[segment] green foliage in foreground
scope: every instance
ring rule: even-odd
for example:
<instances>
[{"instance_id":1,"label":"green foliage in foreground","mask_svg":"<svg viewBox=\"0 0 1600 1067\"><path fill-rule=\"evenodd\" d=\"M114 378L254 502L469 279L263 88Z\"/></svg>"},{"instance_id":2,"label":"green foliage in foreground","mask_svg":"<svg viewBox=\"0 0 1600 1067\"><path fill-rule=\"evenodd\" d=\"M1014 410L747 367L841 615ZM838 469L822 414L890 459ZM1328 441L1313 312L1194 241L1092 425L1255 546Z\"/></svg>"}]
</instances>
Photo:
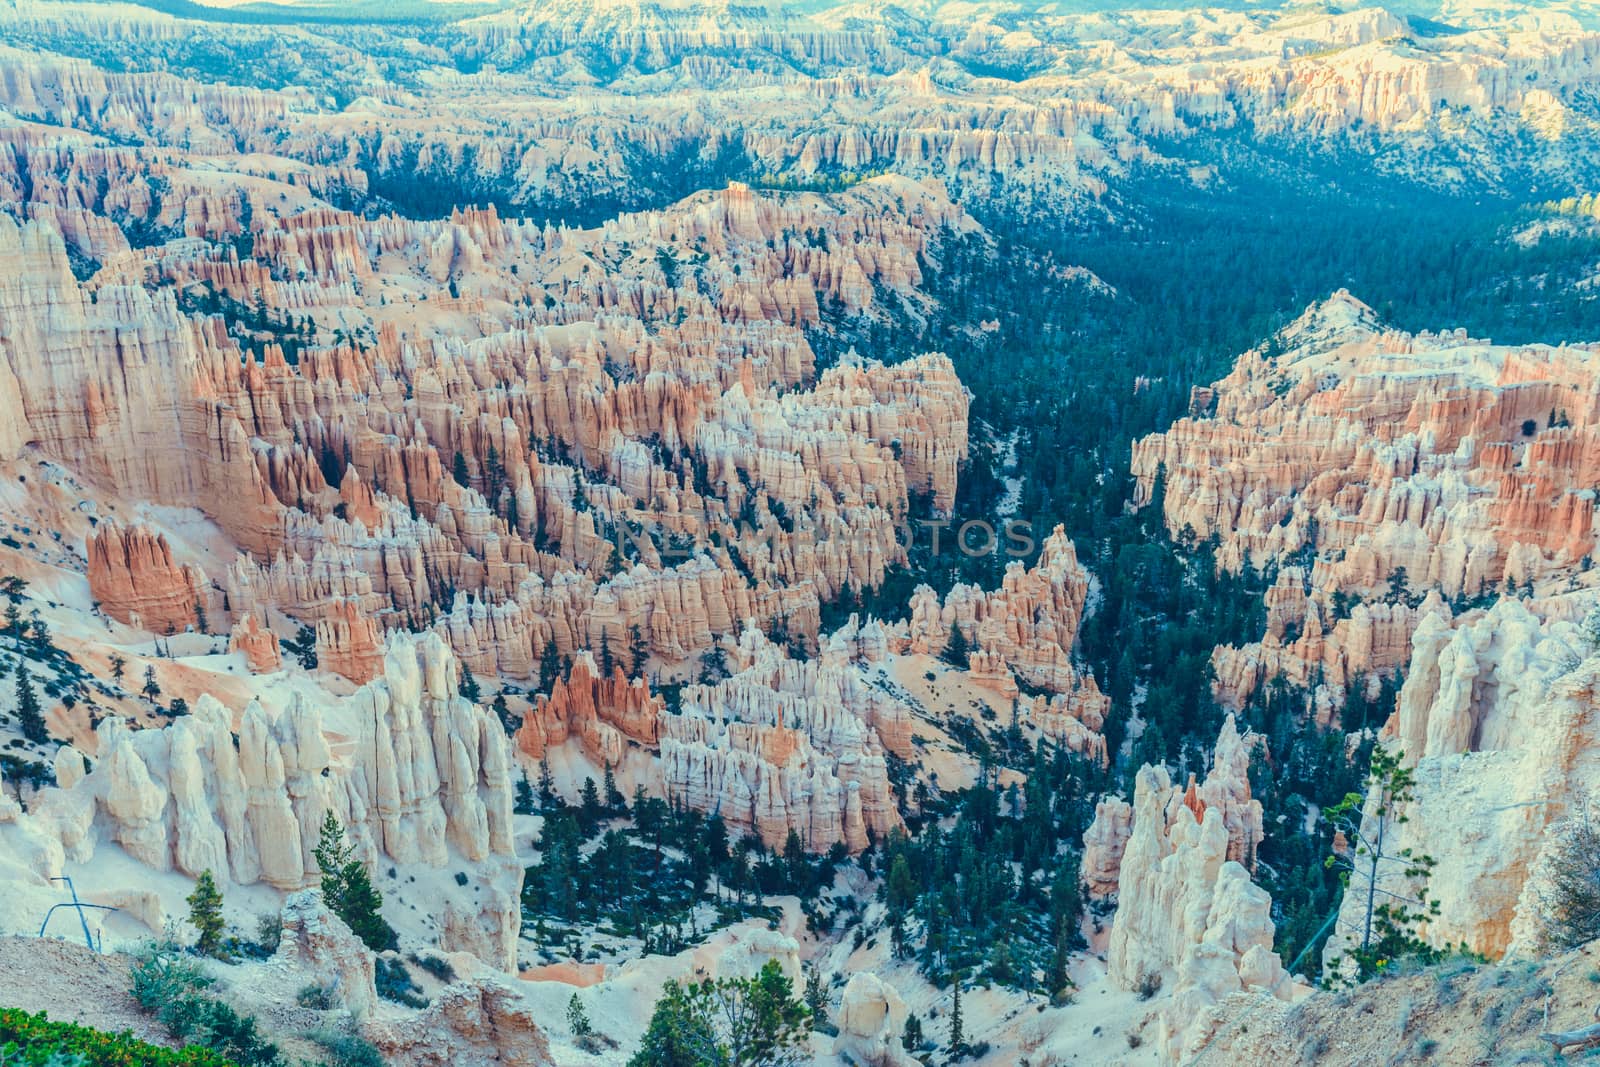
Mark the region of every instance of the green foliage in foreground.
<instances>
[{"instance_id":1,"label":"green foliage in foreground","mask_svg":"<svg viewBox=\"0 0 1600 1067\"><path fill-rule=\"evenodd\" d=\"M807 1050L810 1010L793 996L792 984L775 961L768 961L754 978L723 978L695 983L668 982L655 1008L639 1050L629 1062L629 1067L794 1067L810 1058Z\"/></svg>"},{"instance_id":2,"label":"green foliage in foreground","mask_svg":"<svg viewBox=\"0 0 1600 1067\"><path fill-rule=\"evenodd\" d=\"M233 1062L208 1049L192 1046L175 1050L158 1047L136 1039L129 1033L112 1034L67 1022L50 1021L44 1013L32 1014L18 1009L0 1008L0 1062L19 1067L42 1067L54 1063L80 1064L84 1067L235 1067Z\"/></svg>"}]
</instances>

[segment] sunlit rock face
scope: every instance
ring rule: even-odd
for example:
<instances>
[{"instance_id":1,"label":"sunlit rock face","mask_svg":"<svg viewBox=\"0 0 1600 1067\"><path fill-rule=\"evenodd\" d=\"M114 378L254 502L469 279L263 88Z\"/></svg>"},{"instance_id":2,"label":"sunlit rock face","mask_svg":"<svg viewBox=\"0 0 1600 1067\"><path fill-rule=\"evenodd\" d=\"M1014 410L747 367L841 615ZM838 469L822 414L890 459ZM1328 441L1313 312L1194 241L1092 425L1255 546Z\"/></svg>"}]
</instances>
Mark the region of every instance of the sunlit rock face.
<instances>
[{"instance_id":1,"label":"sunlit rock face","mask_svg":"<svg viewBox=\"0 0 1600 1067\"><path fill-rule=\"evenodd\" d=\"M1272 948L1274 933L1270 896L1250 880L1254 851L1262 836L1260 803L1249 799L1248 738L1239 735L1230 716L1218 739L1213 767L1204 783L1175 787L1164 768L1147 766L1138 773L1128 833L1123 840L1120 827L1129 814L1126 804L1103 803L1086 838L1085 873L1105 886L1114 842L1122 843L1116 878L1117 910L1107 949L1107 974L1115 984L1131 989L1154 983L1174 994L1161 1013L1160 1050L1166 1062L1182 1062L1203 1046L1210 1035L1210 1008L1232 993L1252 990L1289 1000L1293 986Z\"/></svg>"},{"instance_id":2,"label":"sunlit rock face","mask_svg":"<svg viewBox=\"0 0 1600 1067\"><path fill-rule=\"evenodd\" d=\"M578 655L568 678L557 681L549 694L537 694L535 707L525 716L515 738L516 747L532 759L542 759L550 747L558 746L575 737L590 760L598 765L620 765L627 742L654 747L659 737L659 718L666 708L662 698L652 693L641 678L630 679L619 665L610 677L603 677L587 652Z\"/></svg>"},{"instance_id":3,"label":"sunlit rock face","mask_svg":"<svg viewBox=\"0 0 1600 1067\"><path fill-rule=\"evenodd\" d=\"M131 729L123 719L107 718L98 729L95 766L85 774L82 758L69 745L58 758L58 787L46 788L25 819L53 838L75 862L88 862L101 840L113 843L150 869L196 875L209 869L225 884L263 883L287 892L318 883L321 873L314 856L324 818L330 811L347 829L349 839L363 859L431 868L468 864L496 888L503 881L513 901L522 881L511 843L510 745L492 714L458 696L458 664L439 637L391 636L384 651L381 677L326 708L297 697L277 715L253 702L235 717L210 696L201 696L191 713L160 729ZM512 965L517 931L512 923L483 923L470 949L496 967Z\"/></svg>"},{"instance_id":4,"label":"sunlit rock face","mask_svg":"<svg viewBox=\"0 0 1600 1067\"><path fill-rule=\"evenodd\" d=\"M1594 605L1593 596L1578 594L1573 605L1548 605L1543 621L1518 600L1506 599L1475 619L1452 628L1442 617L1427 617L1417 630L1405 685L1382 738L1415 773L1414 797L1387 824L1394 851L1409 848L1436 861L1426 888L1440 903L1440 915L1423 926L1425 939L1440 947L1461 944L1492 957L1539 948L1542 866L1555 839L1547 829L1563 818L1582 815L1600 781L1593 711L1600 664L1591 641L1572 617ZM1357 907L1370 880L1360 863L1324 959L1332 966L1360 936L1361 917ZM1413 889L1397 864L1384 864L1379 873L1379 890L1410 894ZM1376 811L1369 811L1362 832L1376 832Z\"/></svg>"},{"instance_id":5,"label":"sunlit rock face","mask_svg":"<svg viewBox=\"0 0 1600 1067\"><path fill-rule=\"evenodd\" d=\"M1343 292L1309 310L1271 343L1241 356L1232 373L1196 398L1197 413L1134 446L1137 498L1163 508L1168 528L1177 537L1220 540L1219 560L1228 569L1286 564L1268 598L1269 631L1260 645L1217 651L1218 695L1237 703L1276 674L1306 687L1328 686L1339 692L1401 669L1411 655L1411 635L1428 615L1449 616L1502 589L1544 589L1585 569L1595 547L1595 486L1600 464L1593 346L1499 346L1456 333L1409 335L1382 328L1371 309Z\"/></svg>"}]
</instances>

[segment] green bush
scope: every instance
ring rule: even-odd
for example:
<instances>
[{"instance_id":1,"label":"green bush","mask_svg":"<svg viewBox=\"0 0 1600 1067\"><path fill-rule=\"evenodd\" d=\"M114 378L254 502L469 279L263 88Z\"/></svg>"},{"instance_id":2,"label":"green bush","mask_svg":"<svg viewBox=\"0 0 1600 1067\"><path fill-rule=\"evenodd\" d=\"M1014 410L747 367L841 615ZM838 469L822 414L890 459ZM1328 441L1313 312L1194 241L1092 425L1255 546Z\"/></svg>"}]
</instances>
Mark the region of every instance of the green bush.
<instances>
[{"instance_id":1,"label":"green bush","mask_svg":"<svg viewBox=\"0 0 1600 1067\"><path fill-rule=\"evenodd\" d=\"M384 1067L382 1056L372 1044L358 1035L323 1031L310 1034L311 1039L321 1046L327 1054L326 1067Z\"/></svg>"},{"instance_id":2,"label":"green bush","mask_svg":"<svg viewBox=\"0 0 1600 1067\"><path fill-rule=\"evenodd\" d=\"M332 990L329 986L318 984L309 984L300 989L296 996L296 1002L301 1007L319 1011L325 1011L332 1010L336 1005Z\"/></svg>"},{"instance_id":3,"label":"green bush","mask_svg":"<svg viewBox=\"0 0 1600 1067\"><path fill-rule=\"evenodd\" d=\"M375 984L378 995L383 998L413 1008L427 1007L428 1002L413 979L403 961L380 956L376 960Z\"/></svg>"},{"instance_id":4,"label":"green bush","mask_svg":"<svg viewBox=\"0 0 1600 1067\"><path fill-rule=\"evenodd\" d=\"M133 968L131 994L140 1007L149 1012L157 1012L174 1001L185 998L211 985L212 981L194 961L179 956L167 949L153 947Z\"/></svg>"},{"instance_id":5,"label":"green bush","mask_svg":"<svg viewBox=\"0 0 1600 1067\"><path fill-rule=\"evenodd\" d=\"M233 1062L210 1050L192 1046L174 1050L151 1045L135 1038L129 1033L111 1034L70 1023L49 1021L45 1013L31 1014L18 1009L2 1008L0 1012L0 1062L19 1067L53 1067L58 1064L75 1064L84 1067L237 1067Z\"/></svg>"},{"instance_id":6,"label":"green bush","mask_svg":"<svg viewBox=\"0 0 1600 1067\"><path fill-rule=\"evenodd\" d=\"M266 1067L279 1063L279 1052L276 1045L259 1033L255 1019L250 1016L242 1016L226 1002L201 995L188 995L165 1005L158 1014L158 1018L176 1038L193 1041L214 1050L245 1067Z\"/></svg>"}]
</instances>

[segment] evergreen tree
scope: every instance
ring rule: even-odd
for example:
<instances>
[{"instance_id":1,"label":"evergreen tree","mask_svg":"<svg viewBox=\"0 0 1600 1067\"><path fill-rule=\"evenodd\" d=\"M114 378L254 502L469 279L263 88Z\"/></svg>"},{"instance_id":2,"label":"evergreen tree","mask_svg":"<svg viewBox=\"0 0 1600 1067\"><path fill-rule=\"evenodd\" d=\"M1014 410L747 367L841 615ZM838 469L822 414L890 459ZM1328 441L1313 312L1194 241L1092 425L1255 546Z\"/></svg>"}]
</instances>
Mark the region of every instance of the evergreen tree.
<instances>
[{"instance_id":1,"label":"evergreen tree","mask_svg":"<svg viewBox=\"0 0 1600 1067\"><path fill-rule=\"evenodd\" d=\"M566 806L564 800L555 789L552 772L546 759L539 762L538 791L539 809L541 813L549 814L561 810Z\"/></svg>"},{"instance_id":2,"label":"evergreen tree","mask_svg":"<svg viewBox=\"0 0 1600 1067\"><path fill-rule=\"evenodd\" d=\"M126 659L119 654L113 653L109 662L111 673L114 681L120 684L124 676L127 663Z\"/></svg>"},{"instance_id":3,"label":"evergreen tree","mask_svg":"<svg viewBox=\"0 0 1600 1067\"><path fill-rule=\"evenodd\" d=\"M144 683L141 691L150 701L155 701L161 694L161 689L157 680L153 665L147 665L144 676Z\"/></svg>"},{"instance_id":4,"label":"evergreen tree","mask_svg":"<svg viewBox=\"0 0 1600 1067\"><path fill-rule=\"evenodd\" d=\"M16 676L17 717L19 726L25 739L35 744L44 744L48 742L49 736L43 716L41 706L26 663L18 665Z\"/></svg>"},{"instance_id":5,"label":"evergreen tree","mask_svg":"<svg viewBox=\"0 0 1600 1067\"><path fill-rule=\"evenodd\" d=\"M1362 906L1353 932L1353 945L1330 970L1335 981L1363 982L1382 973L1402 957L1413 957L1425 964L1435 962L1444 955L1417 937L1416 928L1439 914L1439 903L1428 894L1427 881L1436 861L1409 848L1396 848L1392 840L1396 825L1406 821L1405 809L1415 793L1414 771L1404 766L1400 755L1380 746L1373 750L1365 794L1350 792L1339 804L1325 810L1324 816L1351 844L1327 860L1328 865L1342 868L1347 893L1355 893ZM1346 973L1346 963L1353 964L1352 973Z\"/></svg>"},{"instance_id":6,"label":"evergreen tree","mask_svg":"<svg viewBox=\"0 0 1600 1067\"><path fill-rule=\"evenodd\" d=\"M816 1029L827 1023L827 993L819 971L814 963L810 963L805 967L804 978L803 997L811 1016L811 1028Z\"/></svg>"},{"instance_id":7,"label":"evergreen tree","mask_svg":"<svg viewBox=\"0 0 1600 1067\"><path fill-rule=\"evenodd\" d=\"M629 1060L628 1067L698 1067L727 1062L718 1058L719 1042L707 998L700 994L701 987L668 981L654 1008L637 1053Z\"/></svg>"},{"instance_id":8,"label":"evergreen tree","mask_svg":"<svg viewBox=\"0 0 1600 1067\"><path fill-rule=\"evenodd\" d=\"M579 823L587 837L596 828L604 817L605 812L600 800L599 792L592 777L586 777L580 792L580 805L578 815Z\"/></svg>"},{"instance_id":9,"label":"evergreen tree","mask_svg":"<svg viewBox=\"0 0 1600 1067\"><path fill-rule=\"evenodd\" d=\"M965 1046L961 998L962 974L958 971L953 977L952 1004L949 1019L949 1048L952 1055L959 1055Z\"/></svg>"},{"instance_id":10,"label":"evergreen tree","mask_svg":"<svg viewBox=\"0 0 1600 1067\"><path fill-rule=\"evenodd\" d=\"M515 814L532 814L535 810L535 799L532 787L529 783L525 773L519 776L515 786L514 810Z\"/></svg>"},{"instance_id":11,"label":"evergreen tree","mask_svg":"<svg viewBox=\"0 0 1600 1067\"><path fill-rule=\"evenodd\" d=\"M474 703L478 702L481 696L481 688L467 665L463 661L460 665L461 673L458 685L458 689L461 696Z\"/></svg>"},{"instance_id":12,"label":"evergreen tree","mask_svg":"<svg viewBox=\"0 0 1600 1067\"><path fill-rule=\"evenodd\" d=\"M453 458L452 467L452 478L460 487L467 488L470 484L469 472L466 459L460 451L456 451Z\"/></svg>"},{"instance_id":13,"label":"evergreen tree","mask_svg":"<svg viewBox=\"0 0 1600 1067\"><path fill-rule=\"evenodd\" d=\"M343 874L344 890L342 918L355 934L374 952L388 951L398 946L398 934L381 915L382 895L372 883L367 868L357 859L348 864Z\"/></svg>"},{"instance_id":14,"label":"evergreen tree","mask_svg":"<svg viewBox=\"0 0 1600 1067\"><path fill-rule=\"evenodd\" d=\"M952 624L949 637L941 658L951 665L964 670L970 666L970 649L968 640L959 625Z\"/></svg>"},{"instance_id":15,"label":"evergreen tree","mask_svg":"<svg viewBox=\"0 0 1600 1067\"><path fill-rule=\"evenodd\" d=\"M615 667L614 657L610 646L609 633L602 630L600 644L598 665L602 677L609 679L613 674Z\"/></svg>"},{"instance_id":16,"label":"evergreen tree","mask_svg":"<svg viewBox=\"0 0 1600 1067\"><path fill-rule=\"evenodd\" d=\"M566 1013L569 1028L575 1037L581 1039L589 1037L593 1034L593 1027L578 995L575 991L568 1002Z\"/></svg>"},{"instance_id":17,"label":"evergreen tree","mask_svg":"<svg viewBox=\"0 0 1600 1067\"><path fill-rule=\"evenodd\" d=\"M346 867L353 859L354 848L346 843L344 829L332 810L327 810L320 830L319 843L313 854L321 873L321 890L324 901L331 910L337 911L337 903L343 899L344 889L343 874Z\"/></svg>"},{"instance_id":18,"label":"evergreen tree","mask_svg":"<svg viewBox=\"0 0 1600 1067\"><path fill-rule=\"evenodd\" d=\"M318 845L314 854L322 875L321 890L325 904L373 951L379 952L394 948L398 942L397 934L381 915L382 895L372 883L366 867L355 855L354 847L346 841L344 828L330 810L325 816Z\"/></svg>"},{"instance_id":19,"label":"evergreen tree","mask_svg":"<svg viewBox=\"0 0 1600 1067\"><path fill-rule=\"evenodd\" d=\"M196 949L204 956L218 956L222 946L222 937L225 925L222 913L223 899L210 870L206 868L199 877L194 890L188 897L189 910L188 921L197 931Z\"/></svg>"},{"instance_id":20,"label":"evergreen tree","mask_svg":"<svg viewBox=\"0 0 1600 1067\"><path fill-rule=\"evenodd\" d=\"M643 677L649 653L649 647L644 638L641 627L634 625L629 632L629 652L630 670L636 677Z\"/></svg>"},{"instance_id":21,"label":"evergreen tree","mask_svg":"<svg viewBox=\"0 0 1600 1067\"><path fill-rule=\"evenodd\" d=\"M501 490L504 483L505 470L496 446L492 442L488 447L486 458L486 496L491 507L497 509Z\"/></svg>"},{"instance_id":22,"label":"evergreen tree","mask_svg":"<svg viewBox=\"0 0 1600 1067\"><path fill-rule=\"evenodd\" d=\"M914 1013L908 1013L902 1032L902 1044L907 1052L914 1052L921 1048L925 1040L921 1019Z\"/></svg>"},{"instance_id":23,"label":"evergreen tree","mask_svg":"<svg viewBox=\"0 0 1600 1067\"><path fill-rule=\"evenodd\" d=\"M610 812L615 813L625 810L626 806L626 801L617 786L611 761L606 761L604 767L604 790L605 806Z\"/></svg>"},{"instance_id":24,"label":"evergreen tree","mask_svg":"<svg viewBox=\"0 0 1600 1067\"><path fill-rule=\"evenodd\" d=\"M549 695L562 674L557 646L553 639L548 640L540 656L539 663L539 672L538 691L543 694Z\"/></svg>"}]
</instances>

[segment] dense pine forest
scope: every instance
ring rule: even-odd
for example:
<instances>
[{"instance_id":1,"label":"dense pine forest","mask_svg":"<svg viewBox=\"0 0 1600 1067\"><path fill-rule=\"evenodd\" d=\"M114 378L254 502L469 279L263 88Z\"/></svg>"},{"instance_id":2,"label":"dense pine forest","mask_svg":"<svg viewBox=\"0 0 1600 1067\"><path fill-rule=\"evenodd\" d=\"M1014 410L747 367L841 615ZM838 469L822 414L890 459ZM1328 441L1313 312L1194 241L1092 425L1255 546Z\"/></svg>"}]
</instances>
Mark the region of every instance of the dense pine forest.
<instances>
[{"instance_id":1,"label":"dense pine forest","mask_svg":"<svg viewBox=\"0 0 1600 1067\"><path fill-rule=\"evenodd\" d=\"M1000 206L1005 197L969 205L991 237L947 240L927 272L939 310L924 323L833 323L814 338L824 362L850 348L889 360L931 350L947 352L973 396L974 448L954 508L958 521L995 516L1009 477L1021 481L1014 514L1042 532L1062 522L1099 585L1076 650L1113 702L1105 733L1112 756L1111 788L1130 796L1133 773L1143 764L1164 761L1180 775L1203 773L1224 713L1210 696L1211 648L1256 640L1265 628L1261 597L1275 575L1217 573L1211 545L1175 542L1154 508L1132 511L1131 443L1185 414L1190 388L1224 376L1239 353L1264 341L1313 302L1342 287L1371 300L1386 323L1412 331L1456 328L1502 343L1575 340L1600 336L1600 302L1577 284L1600 258L1600 240L1582 226L1526 245L1511 238L1544 216L1531 187L1518 198L1446 193L1340 166L1331 157L1276 157L1259 143L1221 139L1207 150L1217 177L1203 189L1158 168L1136 174L1102 218L1020 215ZM1252 787L1264 805L1266 831L1257 878L1276 903L1279 953L1286 963L1315 955L1340 896L1338 877L1325 866L1333 832L1323 823L1308 833L1305 816L1360 789L1372 736L1347 746L1345 733L1307 721L1305 696L1279 682L1257 693L1239 719L1268 740L1252 771ZM997 583L1005 559L948 553L930 559L923 544L908 573L833 613L866 609L894 618L914 584ZM1354 695L1341 724L1352 732L1380 726L1399 683L1387 678L1377 699ZM911 867L917 896L956 882L936 860ZM1004 898L1039 910L1026 870ZM1094 793L1081 789L1066 823L1087 825ZM1014 958L1016 940L991 933L981 941ZM1047 958L1052 929L1022 933ZM1002 746L998 764L1027 771L1029 759L1011 760ZM979 832L972 847L1011 847ZM998 978L1012 969L965 961ZM988 895L985 916L1008 914ZM1087 268L1102 285L1074 275L1072 267ZM943 959L923 941L923 959Z\"/></svg>"}]
</instances>

